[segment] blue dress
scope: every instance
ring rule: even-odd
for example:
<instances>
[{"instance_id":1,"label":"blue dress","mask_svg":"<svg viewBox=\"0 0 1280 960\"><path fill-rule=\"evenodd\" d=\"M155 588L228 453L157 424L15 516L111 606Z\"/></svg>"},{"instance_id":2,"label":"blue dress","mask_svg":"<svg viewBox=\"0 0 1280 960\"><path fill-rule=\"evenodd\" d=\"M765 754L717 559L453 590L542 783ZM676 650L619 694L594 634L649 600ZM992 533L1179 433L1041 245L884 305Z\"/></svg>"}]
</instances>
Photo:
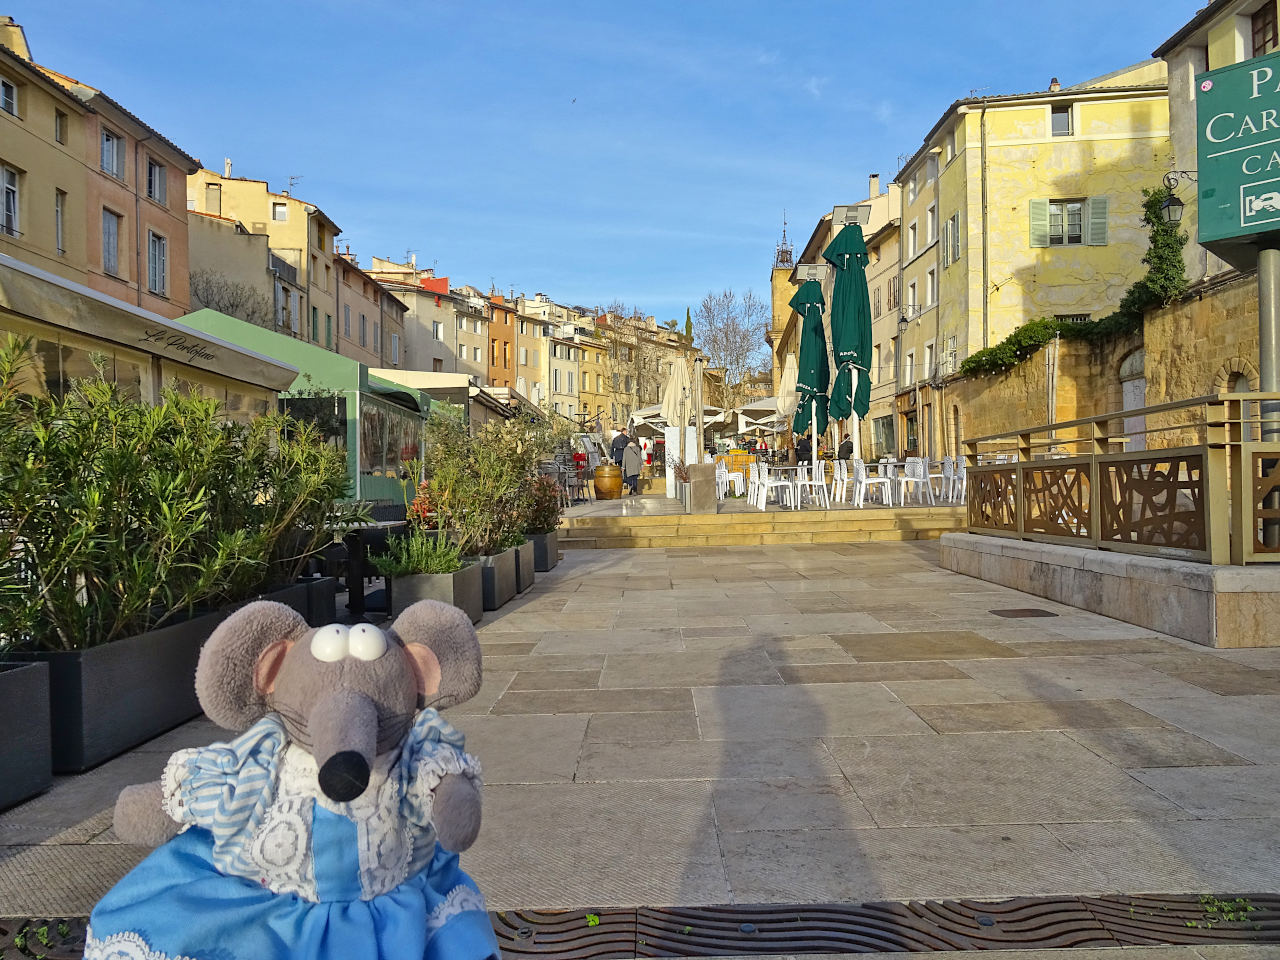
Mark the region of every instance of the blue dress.
<instances>
[{"instance_id":1,"label":"blue dress","mask_svg":"<svg viewBox=\"0 0 1280 960\"><path fill-rule=\"evenodd\" d=\"M314 758L290 742L281 721L272 713L233 742L177 752L168 762L162 781L165 811L186 829L146 858L104 897L91 914L85 960L270 960L277 958L410 958L428 960L497 960L499 952L482 896L453 855L437 845L431 822L432 791L446 773L479 779L479 764L462 750L462 735L430 709L421 712L399 753L378 758L366 793L350 803L334 803L318 792Z\"/></svg>"}]
</instances>

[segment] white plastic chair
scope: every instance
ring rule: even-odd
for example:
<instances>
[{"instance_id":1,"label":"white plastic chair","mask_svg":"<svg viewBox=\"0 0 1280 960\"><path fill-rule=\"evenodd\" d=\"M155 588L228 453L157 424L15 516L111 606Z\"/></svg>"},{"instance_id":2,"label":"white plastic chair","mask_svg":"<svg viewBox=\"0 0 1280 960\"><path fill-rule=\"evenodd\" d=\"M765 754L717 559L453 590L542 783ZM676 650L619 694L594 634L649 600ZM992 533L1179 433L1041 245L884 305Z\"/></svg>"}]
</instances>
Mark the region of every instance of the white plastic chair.
<instances>
[{"instance_id":1,"label":"white plastic chair","mask_svg":"<svg viewBox=\"0 0 1280 960\"><path fill-rule=\"evenodd\" d=\"M760 469L759 464L754 461L748 464L747 498L749 503L755 506L761 488Z\"/></svg>"},{"instance_id":2,"label":"white plastic chair","mask_svg":"<svg viewBox=\"0 0 1280 960\"><path fill-rule=\"evenodd\" d=\"M867 474L865 462L861 459L853 460L854 505L861 508L864 504L868 488L879 488L881 493L881 502L888 506L892 506L893 492L893 480L887 476L871 477Z\"/></svg>"},{"instance_id":3,"label":"white plastic chair","mask_svg":"<svg viewBox=\"0 0 1280 960\"><path fill-rule=\"evenodd\" d=\"M759 492L759 508L763 511L766 507L766 503L770 490L779 490L779 504L785 498L788 504L794 505L796 501L795 494L795 487L789 479L770 477L766 466L761 465L761 484Z\"/></svg>"},{"instance_id":4,"label":"white plastic chair","mask_svg":"<svg viewBox=\"0 0 1280 960\"><path fill-rule=\"evenodd\" d=\"M936 478L938 482L938 496L944 496L945 492L944 482L945 480L945 462L951 459L949 456L943 458L943 462L939 464L939 471L932 471L933 462L925 459L925 467L931 491L933 490L933 482Z\"/></svg>"},{"instance_id":5,"label":"white plastic chair","mask_svg":"<svg viewBox=\"0 0 1280 960\"><path fill-rule=\"evenodd\" d=\"M955 459L950 456L945 456L942 461L942 498L953 502L956 498L956 470Z\"/></svg>"},{"instance_id":6,"label":"white plastic chair","mask_svg":"<svg viewBox=\"0 0 1280 960\"><path fill-rule=\"evenodd\" d=\"M730 473L722 460L716 460L716 473L717 495L718 499L723 499L731 487L735 495L741 495L743 491L744 481L741 471Z\"/></svg>"},{"instance_id":7,"label":"white plastic chair","mask_svg":"<svg viewBox=\"0 0 1280 960\"><path fill-rule=\"evenodd\" d=\"M967 499L967 465L964 458L957 458L955 465L955 501L963 505Z\"/></svg>"},{"instance_id":8,"label":"white plastic chair","mask_svg":"<svg viewBox=\"0 0 1280 960\"><path fill-rule=\"evenodd\" d=\"M833 502L840 503L846 502L849 498L849 486L853 481L849 474L848 461L844 460L836 460L834 464L833 478L831 485L831 497Z\"/></svg>"},{"instance_id":9,"label":"white plastic chair","mask_svg":"<svg viewBox=\"0 0 1280 960\"><path fill-rule=\"evenodd\" d=\"M905 506L908 484L912 485L923 503L923 496L927 494L929 504L934 504L933 491L929 481L927 467L922 459L918 457L907 457L903 474L898 480L901 493L900 502Z\"/></svg>"},{"instance_id":10,"label":"white plastic chair","mask_svg":"<svg viewBox=\"0 0 1280 960\"><path fill-rule=\"evenodd\" d=\"M820 459L815 461L809 469L801 469L797 483L798 492L810 491L815 500L820 501L825 509L830 509L830 502L826 482L826 461Z\"/></svg>"}]
</instances>

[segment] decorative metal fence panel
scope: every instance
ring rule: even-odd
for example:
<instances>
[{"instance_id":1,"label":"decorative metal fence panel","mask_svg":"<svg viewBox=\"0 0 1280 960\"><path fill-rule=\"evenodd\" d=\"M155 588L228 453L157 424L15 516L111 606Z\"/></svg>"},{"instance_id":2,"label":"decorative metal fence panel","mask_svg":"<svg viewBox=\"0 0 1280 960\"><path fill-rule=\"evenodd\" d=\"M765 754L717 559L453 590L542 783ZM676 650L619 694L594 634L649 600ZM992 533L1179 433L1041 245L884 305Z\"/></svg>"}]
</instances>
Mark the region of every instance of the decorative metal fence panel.
<instances>
[{"instance_id":1,"label":"decorative metal fence panel","mask_svg":"<svg viewBox=\"0 0 1280 960\"><path fill-rule=\"evenodd\" d=\"M1132 551L1201 560L1208 559L1206 520L1207 479L1205 450L1201 448L1179 448L1102 456L1097 458L1099 477L1099 542L1108 546L1123 545Z\"/></svg>"},{"instance_id":2,"label":"decorative metal fence panel","mask_svg":"<svg viewBox=\"0 0 1280 960\"><path fill-rule=\"evenodd\" d=\"M1029 463L1021 465L1023 512L1022 533L1075 540L1093 540L1093 515L1092 494L1094 489L1091 458L1072 458Z\"/></svg>"},{"instance_id":3,"label":"decorative metal fence panel","mask_svg":"<svg viewBox=\"0 0 1280 960\"><path fill-rule=\"evenodd\" d=\"M967 509L969 527L983 532L1017 536L1020 531L1017 508L1018 490L1018 473L1016 465L1004 465L997 467L971 468L968 474Z\"/></svg>"},{"instance_id":4,"label":"decorative metal fence panel","mask_svg":"<svg viewBox=\"0 0 1280 960\"><path fill-rule=\"evenodd\" d=\"M1280 559L1280 538L1273 533L1268 537L1268 527L1280 527L1280 443L1255 443L1242 443L1232 486L1232 498L1239 506L1235 514L1236 527L1233 531L1233 563L1274 562Z\"/></svg>"}]
</instances>

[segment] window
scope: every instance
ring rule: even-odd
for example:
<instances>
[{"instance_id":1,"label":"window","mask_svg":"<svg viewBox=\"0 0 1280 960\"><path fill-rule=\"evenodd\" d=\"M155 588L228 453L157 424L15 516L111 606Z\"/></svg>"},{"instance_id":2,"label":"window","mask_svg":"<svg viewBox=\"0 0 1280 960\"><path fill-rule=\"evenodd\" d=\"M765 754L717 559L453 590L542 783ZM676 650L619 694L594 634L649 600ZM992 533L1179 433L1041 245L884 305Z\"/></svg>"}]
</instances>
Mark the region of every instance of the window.
<instances>
[{"instance_id":1,"label":"window","mask_svg":"<svg viewBox=\"0 0 1280 960\"><path fill-rule=\"evenodd\" d=\"M1049 245L1074 245L1083 243L1083 201L1063 201L1049 203Z\"/></svg>"},{"instance_id":2,"label":"window","mask_svg":"<svg viewBox=\"0 0 1280 960\"><path fill-rule=\"evenodd\" d=\"M12 115L17 115L17 100L16 85L6 79L0 79L0 108Z\"/></svg>"},{"instance_id":3,"label":"window","mask_svg":"<svg viewBox=\"0 0 1280 960\"><path fill-rule=\"evenodd\" d=\"M359 344L363 347L367 346L368 342L368 336L367 319L365 314L361 313L359 317Z\"/></svg>"},{"instance_id":4,"label":"window","mask_svg":"<svg viewBox=\"0 0 1280 960\"><path fill-rule=\"evenodd\" d=\"M1278 42L1277 19L1277 9L1275 0L1267 0L1251 17L1252 51L1253 56L1259 56L1277 49Z\"/></svg>"},{"instance_id":5,"label":"window","mask_svg":"<svg viewBox=\"0 0 1280 960\"><path fill-rule=\"evenodd\" d=\"M519 364L528 366L528 349L522 346L519 350Z\"/></svg>"},{"instance_id":6,"label":"window","mask_svg":"<svg viewBox=\"0 0 1280 960\"><path fill-rule=\"evenodd\" d=\"M68 116L65 112L55 109L54 128L55 141L62 144L66 144Z\"/></svg>"},{"instance_id":7,"label":"window","mask_svg":"<svg viewBox=\"0 0 1280 960\"><path fill-rule=\"evenodd\" d=\"M480 347L473 347L473 358L474 362L479 363L482 361L482 351Z\"/></svg>"},{"instance_id":8,"label":"window","mask_svg":"<svg viewBox=\"0 0 1280 960\"><path fill-rule=\"evenodd\" d=\"M924 353L924 363L920 374L924 377L930 377L933 373L935 346L934 342L931 341L925 344Z\"/></svg>"},{"instance_id":9,"label":"window","mask_svg":"<svg viewBox=\"0 0 1280 960\"><path fill-rule=\"evenodd\" d=\"M1091 314L1087 313L1079 314L1055 315L1055 319L1061 322L1083 323L1091 321Z\"/></svg>"},{"instance_id":10,"label":"window","mask_svg":"<svg viewBox=\"0 0 1280 960\"><path fill-rule=\"evenodd\" d=\"M937 302L938 294L937 276L935 268L930 268L926 274L925 306L931 306Z\"/></svg>"},{"instance_id":11,"label":"window","mask_svg":"<svg viewBox=\"0 0 1280 960\"><path fill-rule=\"evenodd\" d=\"M903 375L904 381L908 383L914 383L915 379L914 351L910 351L906 353L904 360Z\"/></svg>"},{"instance_id":12,"label":"window","mask_svg":"<svg viewBox=\"0 0 1280 960\"><path fill-rule=\"evenodd\" d=\"M432 335L435 340L440 341L442 338L442 324L437 321L432 321Z\"/></svg>"},{"instance_id":13,"label":"window","mask_svg":"<svg viewBox=\"0 0 1280 960\"><path fill-rule=\"evenodd\" d=\"M440 358L432 358L432 372L443 372L443 360Z\"/></svg>"},{"instance_id":14,"label":"window","mask_svg":"<svg viewBox=\"0 0 1280 960\"><path fill-rule=\"evenodd\" d=\"M101 151L101 170L119 179L124 180L124 138L104 128L102 132Z\"/></svg>"},{"instance_id":15,"label":"window","mask_svg":"<svg viewBox=\"0 0 1280 960\"><path fill-rule=\"evenodd\" d=\"M917 191L918 189L916 177L914 174L907 180L907 203L909 204L914 203L917 197Z\"/></svg>"},{"instance_id":16,"label":"window","mask_svg":"<svg viewBox=\"0 0 1280 960\"><path fill-rule=\"evenodd\" d=\"M121 216L105 209L102 214L102 264L104 272L113 276L119 276L119 239L121 231Z\"/></svg>"},{"instance_id":17,"label":"window","mask_svg":"<svg viewBox=\"0 0 1280 960\"><path fill-rule=\"evenodd\" d=\"M882 314L881 291L880 285L874 289L872 306L873 308L873 318L877 318Z\"/></svg>"},{"instance_id":18,"label":"window","mask_svg":"<svg viewBox=\"0 0 1280 960\"><path fill-rule=\"evenodd\" d=\"M1051 108L1052 135L1056 137L1063 136L1071 136L1073 131L1072 122L1072 108L1069 104L1060 106L1056 105Z\"/></svg>"},{"instance_id":19,"label":"window","mask_svg":"<svg viewBox=\"0 0 1280 960\"><path fill-rule=\"evenodd\" d=\"M400 360L400 339L399 334L393 333L391 336L391 345L392 361L393 365L398 365Z\"/></svg>"},{"instance_id":20,"label":"window","mask_svg":"<svg viewBox=\"0 0 1280 960\"><path fill-rule=\"evenodd\" d=\"M959 214L958 212L950 217L944 225L943 236L943 266L947 266L959 260L961 248Z\"/></svg>"},{"instance_id":21,"label":"window","mask_svg":"<svg viewBox=\"0 0 1280 960\"><path fill-rule=\"evenodd\" d=\"M373 321L372 345L372 349L376 352L381 353L380 325L378 321Z\"/></svg>"},{"instance_id":22,"label":"window","mask_svg":"<svg viewBox=\"0 0 1280 960\"><path fill-rule=\"evenodd\" d=\"M552 369L552 388L553 392L561 392L561 371L558 369Z\"/></svg>"},{"instance_id":23,"label":"window","mask_svg":"<svg viewBox=\"0 0 1280 960\"><path fill-rule=\"evenodd\" d=\"M326 313L325 318L325 344L326 348L332 348L333 344L333 319L331 314Z\"/></svg>"},{"instance_id":24,"label":"window","mask_svg":"<svg viewBox=\"0 0 1280 960\"><path fill-rule=\"evenodd\" d=\"M576 393L575 386L575 373L571 371L567 373L567 392L571 394Z\"/></svg>"},{"instance_id":25,"label":"window","mask_svg":"<svg viewBox=\"0 0 1280 960\"><path fill-rule=\"evenodd\" d=\"M917 282L913 281L908 285L907 300L906 306L910 315L918 311Z\"/></svg>"},{"instance_id":26,"label":"window","mask_svg":"<svg viewBox=\"0 0 1280 960\"><path fill-rule=\"evenodd\" d=\"M932 153L927 157L925 171L926 183L930 183L936 180L938 176L938 154Z\"/></svg>"},{"instance_id":27,"label":"window","mask_svg":"<svg viewBox=\"0 0 1280 960\"><path fill-rule=\"evenodd\" d=\"M466 356L466 349L465 345L460 344L457 349L459 359L465 360Z\"/></svg>"},{"instance_id":28,"label":"window","mask_svg":"<svg viewBox=\"0 0 1280 960\"><path fill-rule=\"evenodd\" d=\"M66 192L61 190L55 190L55 239L57 252L61 254L65 253L64 213L66 204Z\"/></svg>"},{"instance_id":29,"label":"window","mask_svg":"<svg viewBox=\"0 0 1280 960\"><path fill-rule=\"evenodd\" d=\"M324 265L324 284L323 288L327 293L330 289L331 268L329 264Z\"/></svg>"},{"instance_id":30,"label":"window","mask_svg":"<svg viewBox=\"0 0 1280 960\"><path fill-rule=\"evenodd\" d=\"M457 319L458 329L465 332L465 318L459 316Z\"/></svg>"},{"instance_id":31,"label":"window","mask_svg":"<svg viewBox=\"0 0 1280 960\"><path fill-rule=\"evenodd\" d=\"M882 355L882 348L880 344L875 344L873 348L873 361L871 369L874 373L876 381L882 379L881 369Z\"/></svg>"},{"instance_id":32,"label":"window","mask_svg":"<svg viewBox=\"0 0 1280 960\"><path fill-rule=\"evenodd\" d=\"M315 306L311 306L311 322L310 337L313 342L318 341L319 329L318 308Z\"/></svg>"},{"instance_id":33,"label":"window","mask_svg":"<svg viewBox=\"0 0 1280 960\"><path fill-rule=\"evenodd\" d=\"M916 254L918 250L918 227L917 223L913 222L908 226L908 235L907 254L909 258L913 258Z\"/></svg>"},{"instance_id":34,"label":"window","mask_svg":"<svg viewBox=\"0 0 1280 960\"><path fill-rule=\"evenodd\" d=\"M288 208L286 202L272 202L271 206L272 210L272 220L282 222L287 221L288 217Z\"/></svg>"},{"instance_id":35,"label":"window","mask_svg":"<svg viewBox=\"0 0 1280 960\"><path fill-rule=\"evenodd\" d=\"M926 219L926 243L933 243L937 238L937 214L936 205L931 205L927 208Z\"/></svg>"},{"instance_id":36,"label":"window","mask_svg":"<svg viewBox=\"0 0 1280 960\"><path fill-rule=\"evenodd\" d=\"M221 215L221 201L220 184L206 184L205 189L205 202L206 212L216 215ZM315 259L313 256L313 275Z\"/></svg>"},{"instance_id":37,"label":"window","mask_svg":"<svg viewBox=\"0 0 1280 960\"><path fill-rule=\"evenodd\" d=\"M290 291L290 305L291 329L294 334L299 333L300 319L300 294L296 291Z\"/></svg>"},{"instance_id":38,"label":"window","mask_svg":"<svg viewBox=\"0 0 1280 960\"><path fill-rule=\"evenodd\" d=\"M478 319L473 319L473 332L477 334L481 334L481 321Z\"/></svg>"},{"instance_id":39,"label":"window","mask_svg":"<svg viewBox=\"0 0 1280 960\"><path fill-rule=\"evenodd\" d=\"M351 311L349 305L344 305L343 310L343 335L349 339L351 336Z\"/></svg>"},{"instance_id":40,"label":"window","mask_svg":"<svg viewBox=\"0 0 1280 960\"><path fill-rule=\"evenodd\" d=\"M167 170L165 166L157 162L153 158L148 158L147 167L146 196L162 205L167 205Z\"/></svg>"},{"instance_id":41,"label":"window","mask_svg":"<svg viewBox=\"0 0 1280 960\"><path fill-rule=\"evenodd\" d=\"M895 275L889 278L886 288L886 310L892 310L898 307L900 300L900 278Z\"/></svg>"},{"instance_id":42,"label":"window","mask_svg":"<svg viewBox=\"0 0 1280 960\"><path fill-rule=\"evenodd\" d=\"M596 393L603 393L603 378L601 374L596 374L595 379L596 384L595 389Z\"/></svg>"},{"instance_id":43,"label":"window","mask_svg":"<svg viewBox=\"0 0 1280 960\"><path fill-rule=\"evenodd\" d=\"M953 160L956 154L956 129L954 128L947 133L944 143L944 162L948 163Z\"/></svg>"},{"instance_id":44,"label":"window","mask_svg":"<svg viewBox=\"0 0 1280 960\"><path fill-rule=\"evenodd\" d=\"M7 166L0 166L0 181L3 191L3 206L0 212L0 231L10 236L18 236L20 220L19 187L19 175L17 171Z\"/></svg>"}]
</instances>

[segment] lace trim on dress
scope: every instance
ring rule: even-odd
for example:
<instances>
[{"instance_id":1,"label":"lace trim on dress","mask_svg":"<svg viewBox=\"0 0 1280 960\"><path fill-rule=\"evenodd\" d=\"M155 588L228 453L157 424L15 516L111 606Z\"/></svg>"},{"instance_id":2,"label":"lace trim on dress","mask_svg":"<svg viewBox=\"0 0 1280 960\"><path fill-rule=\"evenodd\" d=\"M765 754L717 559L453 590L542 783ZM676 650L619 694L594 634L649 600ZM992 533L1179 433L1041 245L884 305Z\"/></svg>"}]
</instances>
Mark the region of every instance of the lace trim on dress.
<instances>
[{"instance_id":1,"label":"lace trim on dress","mask_svg":"<svg viewBox=\"0 0 1280 960\"><path fill-rule=\"evenodd\" d=\"M428 916L426 926L429 937L455 916L468 911L486 911L486 905L483 895L477 890L465 885L458 885L452 889L442 902L436 906Z\"/></svg>"},{"instance_id":2,"label":"lace trim on dress","mask_svg":"<svg viewBox=\"0 0 1280 960\"><path fill-rule=\"evenodd\" d=\"M160 951L152 950L149 944L139 935L133 932L125 932L113 934L101 939L95 938L91 928L86 931L85 960L194 960L185 956L171 956Z\"/></svg>"}]
</instances>

